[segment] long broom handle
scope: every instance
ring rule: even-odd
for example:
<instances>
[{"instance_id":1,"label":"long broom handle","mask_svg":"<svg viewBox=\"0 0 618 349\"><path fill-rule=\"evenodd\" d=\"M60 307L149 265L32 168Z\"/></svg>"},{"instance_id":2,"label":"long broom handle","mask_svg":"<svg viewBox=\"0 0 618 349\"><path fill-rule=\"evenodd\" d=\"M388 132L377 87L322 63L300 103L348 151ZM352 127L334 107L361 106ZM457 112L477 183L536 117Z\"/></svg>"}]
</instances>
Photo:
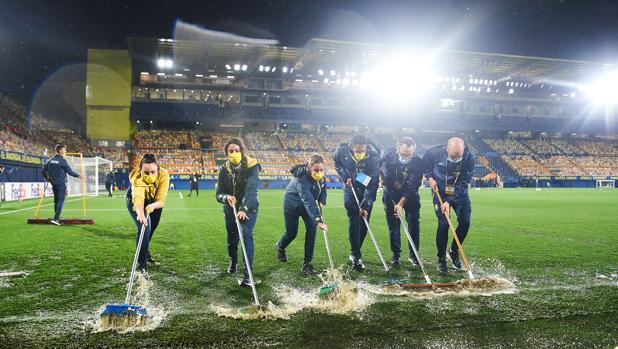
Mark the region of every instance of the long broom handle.
<instances>
[{"instance_id":1,"label":"long broom handle","mask_svg":"<svg viewBox=\"0 0 618 349\"><path fill-rule=\"evenodd\" d=\"M329 261L330 267L331 269L335 269L334 264L329 245L328 238L327 230L323 230L323 235L324 237L327 254ZM318 202L318 206L320 213L321 218L324 223L326 221L324 221L322 205Z\"/></svg>"},{"instance_id":2,"label":"long broom handle","mask_svg":"<svg viewBox=\"0 0 618 349\"><path fill-rule=\"evenodd\" d=\"M133 261L129 283L127 289L127 293L125 299L125 304L129 304L131 296L134 280L135 273L139 255L141 248L145 232L146 225L142 224L139 237L137 246ZM145 219L149 220L149 215L147 215Z\"/></svg>"},{"instance_id":3,"label":"long broom handle","mask_svg":"<svg viewBox=\"0 0 618 349\"><path fill-rule=\"evenodd\" d=\"M367 228L367 230L372 240L377 252L386 272L390 272L389 268L383 256L380 248L371 229L368 221L366 217L363 216L363 220ZM357 204L359 208L359 210L362 209L357 195L355 191L354 187L352 184L351 189L353 193Z\"/></svg>"},{"instance_id":4,"label":"long broom handle","mask_svg":"<svg viewBox=\"0 0 618 349\"><path fill-rule=\"evenodd\" d=\"M454 239L457 245L458 249L461 254L465 266L468 272L470 279L474 279L470 264L469 264L464 252L463 247L458 237L455 229L450 217L450 209L448 214L443 214L447 220ZM443 201L440 194L438 190L434 191L438 198L441 207L443 205Z\"/></svg>"},{"instance_id":5,"label":"long broom handle","mask_svg":"<svg viewBox=\"0 0 618 349\"><path fill-rule=\"evenodd\" d=\"M242 229L240 222L237 216L237 211L234 205L232 207L240 239L242 251L250 281L253 295L254 299L255 305L259 307L260 305L255 285L253 277L252 268L249 261L244 241Z\"/></svg>"},{"instance_id":6,"label":"long broom handle","mask_svg":"<svg viewBox=\"0 0 618 349\"><path fill-rule=\"evenodd\" d=\"M403 227L408 240L412 248L414 254L424 275L424 277L427 283L430 284L432 283L428 275L425 270L423 263L421 259L418 251L414 243L407 226L407 221L405 221L398 213L398 219L400 220L401 224Z\"/></svg>"},{"instance_id":7,"label":"long broom handle","mask_svg":"<svg viewBox=\"0 0 618 349\"><path fill-rule=\"evenodd\" d=\"M83 158L83 154L79 152L80 160L80 170L81 174L82 194L82 206L83 218L87 217L86 216L86 201L85 180L85 171Z\"/></svg>"},{"instance_id":8,"label":"long broom handle","mask_svg":"<svg viewBox=\"0 0 618 349\"><path fill-rule=\"evenodd\" d=\"M45 195L46 189L49 182L45 181L44 188L44 189L41 195L36 208L35 211L34 218L37 219L38 219L38 213Z\"/></svg>"}]
</instances>

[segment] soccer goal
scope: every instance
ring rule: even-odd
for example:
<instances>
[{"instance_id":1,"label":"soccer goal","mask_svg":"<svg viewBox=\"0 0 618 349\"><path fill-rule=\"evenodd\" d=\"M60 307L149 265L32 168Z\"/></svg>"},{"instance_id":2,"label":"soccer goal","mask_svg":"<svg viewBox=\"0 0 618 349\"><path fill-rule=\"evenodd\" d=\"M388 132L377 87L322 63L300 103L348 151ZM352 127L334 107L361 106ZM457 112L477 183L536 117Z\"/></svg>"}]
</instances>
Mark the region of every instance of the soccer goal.
<instances>
[{"instance_id":1,"label":"soccer goal","mask_svg":"<svg viewBox=\"0 0 618 349\"><path fill-rule=\"evenodd\" d=\"M67 155L65 158L73 170L74 171L83 175L84 179L83 181L79 178L68 176L67 190L69 196L79 196L83 193L87 196L98 196L100 192L105 192L105 174L113 169L113 163L109 160L99 157L81 157L78 155Z\"/></svg>"},{"instance_id":2,"label":"soccer goal","mask_svg":"<svg viewBox=\"0 0 618 349\"><path fill-rule=\"evenodd\" d=\"M615 188L615 180L596 180L596 187L599 188Z\"/></svg>"}]
</instances>

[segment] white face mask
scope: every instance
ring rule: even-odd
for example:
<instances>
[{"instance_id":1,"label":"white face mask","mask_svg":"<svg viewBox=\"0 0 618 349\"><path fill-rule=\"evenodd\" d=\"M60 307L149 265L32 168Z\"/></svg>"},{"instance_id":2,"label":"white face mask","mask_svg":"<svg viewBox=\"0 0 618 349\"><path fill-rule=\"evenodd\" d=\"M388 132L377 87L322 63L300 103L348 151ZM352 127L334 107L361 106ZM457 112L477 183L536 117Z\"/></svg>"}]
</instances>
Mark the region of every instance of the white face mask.
<instances>
[{"instance_id":1,"label":"white face mask","mask_svg":"<svg viewBox=\"0 0 618 349\"><path fill-rule=\"evenodd\" d=\"M405 157L399 154L398 156L398 160L402 165L406 165L409 164L412 158L413 157Z\"/></svg>"},{"instance_id":2,"label":"white face mask","mask_svg":"<svg viewBox=\"0 0 618 349\"><path fill-rule=\"evenodd\" d=\"M447 156L447 161L453 163L459 163L462 159L463 157L461 156L455 159L453 159L449 156Z\"/></svg>"}]
</instances>

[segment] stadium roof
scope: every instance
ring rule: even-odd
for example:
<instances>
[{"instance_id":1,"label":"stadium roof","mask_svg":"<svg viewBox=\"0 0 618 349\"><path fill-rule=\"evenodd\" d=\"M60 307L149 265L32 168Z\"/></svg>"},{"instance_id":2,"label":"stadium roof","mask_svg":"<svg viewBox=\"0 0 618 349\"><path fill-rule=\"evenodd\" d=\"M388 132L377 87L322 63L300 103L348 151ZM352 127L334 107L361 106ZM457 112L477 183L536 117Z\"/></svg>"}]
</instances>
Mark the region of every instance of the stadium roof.
<instances>
[{"instance_id":1,"label":"stadium roof","mask_svg":"<svg viewBox=\"0 0 618 349\"><path fill-rule=\"evenodd\" d=\"M229 41L190 41L137 37L132 37L127 40L132 57L146 64L154 64L156 57L173 57L176 66L198 69L220 69L227 64L248 64L246 74L258 73L258 65L286 66L298 73L315 74L319 69L328 70L333 69L357 71L366 71L374 65L382 63L389 57L407 52L410 48L367 43L318 39L312 39L302 48L271 45L262 45ZM448 50L439 51L415 50L425 57L429 55L433 66L438 68L442 76L479 77L496 80L515 79L532 82L579 82L613 67L613 65L594 62L480 52Z\"/></svg>"}]
</instances>

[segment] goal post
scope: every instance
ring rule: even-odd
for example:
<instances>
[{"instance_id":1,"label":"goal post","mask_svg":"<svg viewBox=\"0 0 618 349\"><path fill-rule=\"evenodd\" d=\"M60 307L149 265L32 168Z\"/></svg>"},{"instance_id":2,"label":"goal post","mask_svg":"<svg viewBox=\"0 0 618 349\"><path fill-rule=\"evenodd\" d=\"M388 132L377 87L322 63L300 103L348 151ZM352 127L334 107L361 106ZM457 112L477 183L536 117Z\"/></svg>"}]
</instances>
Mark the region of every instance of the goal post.
<instances>
[{"instance_id":1,"label":"goal post","mask_svg":"<svg viewBox=\"0 0 618 349\"><path fill-rule=\"evenodd\" d=\"M596 180L596 188L615 188L615 180L609 180L606 179L602 180Z\"/></svg>"},{"instance_id":2,"label":"goal post","mask_svg":"<svg viewBox=\"0 0 618 349\"><path fill-rule=\"evenodd\" d=\"M69 153L65 158L73 170L83 176L83 181L79 178L68 176L67 190L69 196L78 196L83 194L85 196L98 196L100 192L105 192L105 174L113 169L113 163L109 160L99 157L84 157L79 153Z\"/></svg>"}]
</instances>

